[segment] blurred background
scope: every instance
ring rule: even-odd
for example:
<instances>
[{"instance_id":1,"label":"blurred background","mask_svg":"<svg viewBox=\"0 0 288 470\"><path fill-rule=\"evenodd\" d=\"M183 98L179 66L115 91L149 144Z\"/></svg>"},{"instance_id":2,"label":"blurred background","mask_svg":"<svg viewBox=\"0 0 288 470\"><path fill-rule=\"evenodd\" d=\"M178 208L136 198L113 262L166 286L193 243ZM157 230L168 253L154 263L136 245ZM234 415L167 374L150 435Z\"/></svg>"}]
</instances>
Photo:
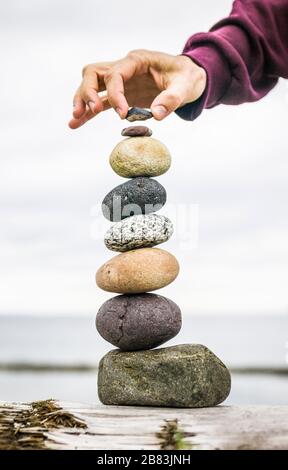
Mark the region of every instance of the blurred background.
<instances>
[{"instance_id":1,"label":"blurred background","mask_svg":"<svg viewBox=\"0 0 288 470\"><path fill-rule=\"evenodd\" d=\"M109 154L121 137L121 130L126 124L112 111L105 112L78 130L72 131L66 126L72 111L73 94L80 81L82 67L88 63L118 59L132 49L143 48L179 54L190 34L207 30L231 10L232 0L213 0L169 2L148 0L144 3L88 0L11 0L0 4L1 73L0 78L0 260L0 400L37 400L51 397L66 400L97 402L96 369L98 361L112 347L97 334L94 323L96 313L101 304L112 295L95 287L94 275L99 266L113 255L103 245L103 233L109 225L99 215L99 204L108 191L122 182L109 166ZM288 388L288 294L287 139L288 83L280 80L276 88L260 102L236 107L223 106L204 112L196 122L185 122L174 114L162 122L150 121L154 136L166 144L172 154L173 162L170 171L158 179L168 192L168 204L162 210L175 224L175 235L164 247L178 258L182 270L176 281L159 292L178 303L183 313L183 331L170 343L201 342L211 349L231 368L233 377L232 391L227 404L287 404ZM177 215L184 206L188 226L177 230Z\"/></svg>"}]
</instances>

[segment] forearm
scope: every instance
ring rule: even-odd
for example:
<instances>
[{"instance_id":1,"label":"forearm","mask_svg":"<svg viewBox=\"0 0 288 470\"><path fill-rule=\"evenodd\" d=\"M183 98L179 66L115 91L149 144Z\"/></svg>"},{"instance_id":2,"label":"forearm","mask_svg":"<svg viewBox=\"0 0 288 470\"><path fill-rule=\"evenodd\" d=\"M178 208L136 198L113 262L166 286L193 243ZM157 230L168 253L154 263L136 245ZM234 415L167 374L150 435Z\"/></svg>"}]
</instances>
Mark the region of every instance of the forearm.
<instances>
[{"instance_id":1,"label":"forearm","mask_svg":"<svg viewBox=\"0 0 288 470\"><path fill-rule=\"evenodd\" d=\"M206 70L208 80L205 92L196 102L183 106L176 111L179 116L187 120L192 120L199 116L204 108L210 108L220 104L226 104L235 105L240 103L257 101L267 94L275 85L280 77L288 78L288 0L236 0L233 5L232 11L230 15L216 24L208 33L199 33L190 37L184 47L183 54L189 57Z\"/></svg>"}]
</instances>

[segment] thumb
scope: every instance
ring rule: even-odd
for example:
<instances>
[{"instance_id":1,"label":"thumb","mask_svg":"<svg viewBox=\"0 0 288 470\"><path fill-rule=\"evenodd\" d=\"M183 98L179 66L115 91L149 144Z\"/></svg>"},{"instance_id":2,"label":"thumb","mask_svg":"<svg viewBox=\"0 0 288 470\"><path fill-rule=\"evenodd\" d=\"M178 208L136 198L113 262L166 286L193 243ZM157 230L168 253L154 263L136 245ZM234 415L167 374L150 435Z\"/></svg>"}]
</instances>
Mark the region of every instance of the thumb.
<instances>
[{"instance_id":1,"label":"thumb","mask_svg":"<svg viewBox=\"0 0 288 470\"><path fill-rule=\"evenodd\" d=\"M176 110L184 102L186 94L185 89L185 85L177 84L179 85L173 84L175 85L170 85L167 89L163 91L156 97L152 103L150 108L152 112L155 119L158 120L162 120L172 112Z\"/></svg>"}]
</instances>

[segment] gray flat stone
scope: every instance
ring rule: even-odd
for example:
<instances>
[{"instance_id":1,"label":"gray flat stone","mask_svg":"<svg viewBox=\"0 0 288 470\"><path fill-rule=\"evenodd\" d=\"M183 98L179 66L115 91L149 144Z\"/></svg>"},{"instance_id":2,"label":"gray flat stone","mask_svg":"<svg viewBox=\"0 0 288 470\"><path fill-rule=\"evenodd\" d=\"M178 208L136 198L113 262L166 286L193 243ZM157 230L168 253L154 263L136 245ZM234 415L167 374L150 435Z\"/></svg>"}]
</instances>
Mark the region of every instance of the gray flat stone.
<instances>
[{"instance_id":1,"label":"gray flat stone","mask_svg":"<svg viewBox=\"0 0 288 470\"><path fill-rule=\"evenodd\" d=\"M134 107L133 107L129 109L125 119L129 121L129 122L140 121L146 120L152 118L153 116L152 112L144 108Z\"/></svg>"},{"instance_id":2,"label":"gray flat stone","mask_svg":"<svg viewBox=\"0 0 288 470\"><path fill-rule=\"evenodd\" d=\"M229 395L231 384L230 373L223 363L205 346L196 344L187 344L145 351L122 352L118 350L111 351L102 358L100 362L98 376L98 392L101 403L108 405L129 405L196 408L216 406L225 400Z\"/></svg>"}]
</instances>

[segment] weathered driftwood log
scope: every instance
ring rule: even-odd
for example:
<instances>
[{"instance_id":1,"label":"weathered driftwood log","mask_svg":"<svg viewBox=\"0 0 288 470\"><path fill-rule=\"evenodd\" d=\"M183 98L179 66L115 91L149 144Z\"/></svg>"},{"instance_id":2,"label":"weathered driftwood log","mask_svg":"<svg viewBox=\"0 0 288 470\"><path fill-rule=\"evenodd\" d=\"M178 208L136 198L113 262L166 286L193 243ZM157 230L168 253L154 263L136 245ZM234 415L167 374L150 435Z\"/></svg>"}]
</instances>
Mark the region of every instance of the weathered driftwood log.
<instances>
[{"instance_id":1,"label":"weathered driftwood log","mask_svg":"<svg viewBox=\"0 0 288 470\"><path fill-rule=\"evenodd\" d=\"M288 407L233 407L224 406L202 409L173 409L134 407L111 407L53 402L48 400L31 404L7 403L0 403L0 449L25 449L29 448L117 450L130 449L189 449L193 450L206 449L225 449L288 449Z\"/></svg>"}]
</instances>

